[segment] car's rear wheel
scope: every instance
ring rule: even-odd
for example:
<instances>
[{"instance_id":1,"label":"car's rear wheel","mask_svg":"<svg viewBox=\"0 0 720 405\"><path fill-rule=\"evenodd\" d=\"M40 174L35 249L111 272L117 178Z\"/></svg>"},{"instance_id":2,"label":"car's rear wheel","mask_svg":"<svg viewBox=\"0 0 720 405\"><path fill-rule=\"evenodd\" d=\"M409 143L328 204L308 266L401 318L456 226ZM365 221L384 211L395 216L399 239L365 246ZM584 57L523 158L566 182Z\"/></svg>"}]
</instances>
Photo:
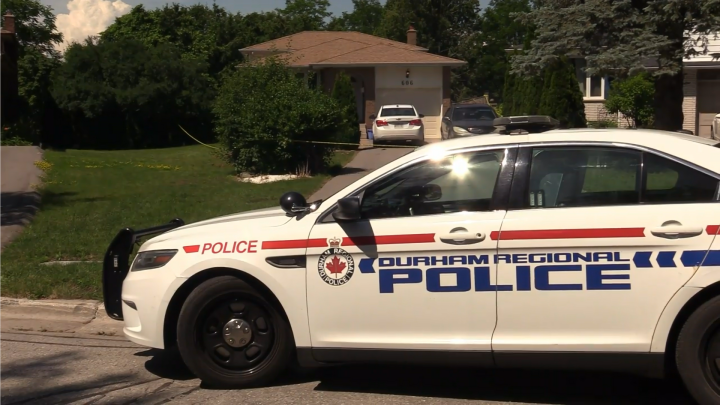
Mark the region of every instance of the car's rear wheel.
<instances>
[{"instance_id":1,"label":"car's rear wheel","mask_svg":"<svg viewBox=\"0 0 720 405\"><path fill-rule=\"evenodd\" d=\"M715 297L698 308L688 319L683 326L676 345L676 362L680 376L691 395L701 404L720 404L720 297Z\"/></svg>"},{"instance_id":2,"label":"car's rear wheel","mask_svg":"<svg viewBox=\"0 0 720 405\"><path fill-rule=\"evenodd\" d=\"M210 386L229 388L238 388L265 385L284 371L290 362L292 353L292 337L288 323L274 306L242 280L231 276L223 276L208 280L196 288L185 301L178 320L178 347L184 362L193 373Z\"/></svg>"}]
</instances>

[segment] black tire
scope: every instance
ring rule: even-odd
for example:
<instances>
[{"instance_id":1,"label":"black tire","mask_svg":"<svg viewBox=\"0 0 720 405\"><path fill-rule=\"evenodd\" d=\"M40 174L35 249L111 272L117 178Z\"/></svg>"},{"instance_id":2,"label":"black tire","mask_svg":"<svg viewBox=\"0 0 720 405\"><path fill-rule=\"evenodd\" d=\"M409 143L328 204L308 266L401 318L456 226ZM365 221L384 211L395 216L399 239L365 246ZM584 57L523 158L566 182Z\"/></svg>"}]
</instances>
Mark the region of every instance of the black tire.
<instances>
[{"instance_id":1,"label":"black tire","mask_svg":"<svg viewBox=\"0 0 720 405\"><path fill-rule=\"evenodd\" d=\"M720 404L720 297L715 297L696 309L683 325L676 344L676 362L679 374L689 392L700 405L711 405Z\"/></svg>"},{"instance_id":2,"label":"black tire","mask_svg":"<svg viewBox=\"0 0 720 405\"><path fill-rule=\"evenodd\" d=\"M255 387L268 384L281 374L291 362L294 345L290 326L278 309L245 282L233 276L221 276L206 281L193 290L183 305L179 316L177 328L178 348L185 363L190 370L207 385L219 388L236 388ZM239 319L242 325L249 325L252 334L246 345L240 348L231 346L223 335L223 328L233 319Z\"/></svg>"}]
</instances>

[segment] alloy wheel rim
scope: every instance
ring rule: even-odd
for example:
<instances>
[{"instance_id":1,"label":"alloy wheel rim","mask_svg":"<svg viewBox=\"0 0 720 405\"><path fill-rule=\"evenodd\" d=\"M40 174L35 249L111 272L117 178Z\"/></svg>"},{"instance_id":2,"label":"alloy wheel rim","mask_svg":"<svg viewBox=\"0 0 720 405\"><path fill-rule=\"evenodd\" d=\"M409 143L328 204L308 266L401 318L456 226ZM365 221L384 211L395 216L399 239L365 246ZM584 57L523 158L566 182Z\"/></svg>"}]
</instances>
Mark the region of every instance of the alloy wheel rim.
<instances>
[{"instance_id":1,"label":"alloy wheel rim","mask_svg":"<svg viewBox=\"0 0 720 405\"><path fill-rule=\"evenodd\" d=\"M275 343L275 330L272 318L265 306L254 300L231 294L227 294L212 300L206 305L196 321L196 341L200 350L215 364L228 371L245 374L254 372L270 354Z\"/></svg>"}]
</instances>

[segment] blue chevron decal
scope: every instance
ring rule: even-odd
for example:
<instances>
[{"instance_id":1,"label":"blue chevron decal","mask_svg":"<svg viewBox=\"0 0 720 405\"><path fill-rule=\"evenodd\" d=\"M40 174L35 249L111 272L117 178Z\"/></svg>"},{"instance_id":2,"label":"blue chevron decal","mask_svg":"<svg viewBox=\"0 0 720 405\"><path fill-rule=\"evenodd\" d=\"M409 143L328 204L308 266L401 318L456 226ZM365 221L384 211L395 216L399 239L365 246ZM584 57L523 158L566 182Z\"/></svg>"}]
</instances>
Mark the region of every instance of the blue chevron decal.
<instances>
[{"instance_id":1,"label":"blue chevron decal","mask_svg":"<svg viewBox=\"0 0 720 405\"><path fill-rule=\"evenodd\" d=\"M375 270L373 266L375 259L373 258L364 258L360 260L359 265L358 267L361 273L375 273Z\"/></svg>"},{"instance_id":2,"label":"blue chevron decal","mask_svg":"<svg viewBox=\"0 0 720 405\"><path fill-rule=\"evenodd\" d=\"M653 266L650 261L650 259L652 252L642 251L644 252L636 252L633 258L633 262L637 268L652 268Z\"/></svg>"},{"instance_id":3,"label":"blue chevron decal","mask_svg":"<svg viewBox=\"0 0 720 405\"><path fill-rule=\"evenodd\" d=\"M674 251L664 251L658 253L657 260L659 267L668 268L677 267L674 261L674 256L675 258L676 252Z\"/></svg>"}]
</instances>

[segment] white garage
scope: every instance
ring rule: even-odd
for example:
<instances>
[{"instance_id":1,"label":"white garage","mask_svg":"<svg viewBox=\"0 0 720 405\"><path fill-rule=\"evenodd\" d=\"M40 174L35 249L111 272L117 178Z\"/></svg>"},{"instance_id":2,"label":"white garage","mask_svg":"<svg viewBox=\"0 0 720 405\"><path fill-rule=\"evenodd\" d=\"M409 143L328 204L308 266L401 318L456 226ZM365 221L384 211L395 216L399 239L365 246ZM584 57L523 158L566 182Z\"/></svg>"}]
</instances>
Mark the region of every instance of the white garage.
<instances>
[{"instance_id":1,"label":"white garage","mask_svg":"<svg viewBox=\"0 0 720 405\"><path fill-rule=\"evenodd\" d=\"M440 139L440 127L443 108L442 67L376 67L376 79L375 99L376 111L383 105L390 104L409 104L414 105L417 111L424 116L423 121L425 128L425 140L430 141Z\"/></svg>"}]
</instances>

